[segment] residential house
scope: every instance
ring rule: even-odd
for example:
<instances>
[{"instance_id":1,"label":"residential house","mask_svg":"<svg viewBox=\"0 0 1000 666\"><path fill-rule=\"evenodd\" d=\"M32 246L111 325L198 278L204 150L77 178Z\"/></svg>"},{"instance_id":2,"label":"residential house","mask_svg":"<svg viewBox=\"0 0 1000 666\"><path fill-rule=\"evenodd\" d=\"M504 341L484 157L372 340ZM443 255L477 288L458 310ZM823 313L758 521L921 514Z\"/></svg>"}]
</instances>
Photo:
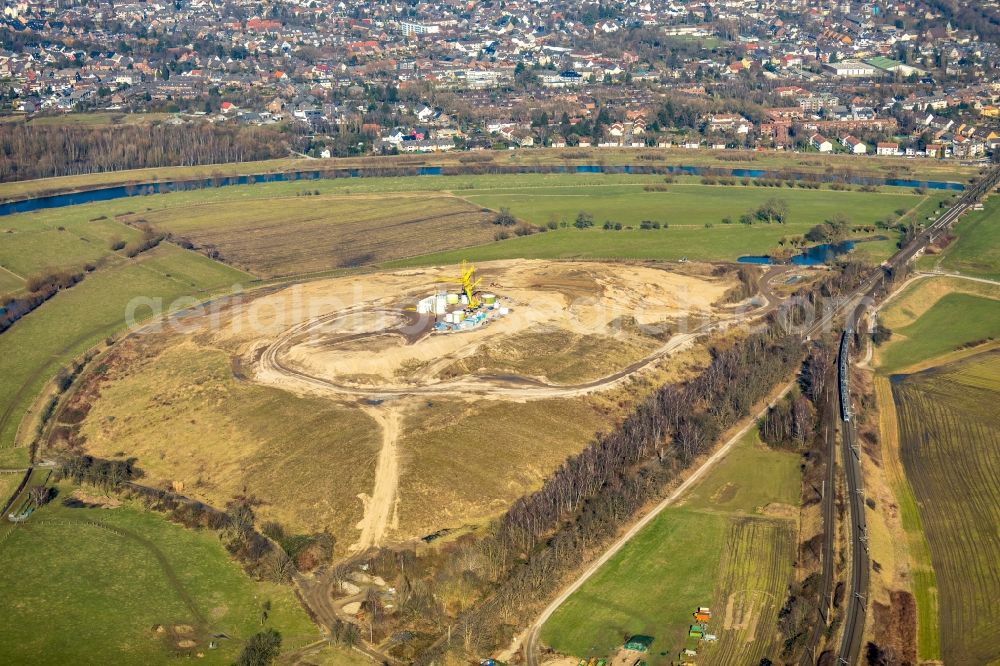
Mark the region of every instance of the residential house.
<instances>
[{"instance_id":1,"label":"residential house","mask_svg":"<svg viewBox=\"0 0 1000 666\"><path fill-rule=\"evenodd\" d=\"M822 135L817 133L810 137L810 144L820 152L823 153L827 153L832 152L833 146L831 142Z\"/></svg>"},{"instance_id":2,"label":"residential house","mask_svg":"<svg viewBox=\"0 0 1000 666\"><path fill-rule=\"evenodd\" d=\"M852 135L846 135L841 140L841 144L853 154L867 154L867 147L868 146Z\"/></svg>"},{"instance_id":3,"label":"residential house","mask_svg":"<svg viewBox=\"0 0 1000 666\"><path fill-rule=\"evenodd\" d=\"M878 142L876 146L876 154L882 156L894 156L900 154L898 143L890 142Z\"/></svg>"}]
</instances>

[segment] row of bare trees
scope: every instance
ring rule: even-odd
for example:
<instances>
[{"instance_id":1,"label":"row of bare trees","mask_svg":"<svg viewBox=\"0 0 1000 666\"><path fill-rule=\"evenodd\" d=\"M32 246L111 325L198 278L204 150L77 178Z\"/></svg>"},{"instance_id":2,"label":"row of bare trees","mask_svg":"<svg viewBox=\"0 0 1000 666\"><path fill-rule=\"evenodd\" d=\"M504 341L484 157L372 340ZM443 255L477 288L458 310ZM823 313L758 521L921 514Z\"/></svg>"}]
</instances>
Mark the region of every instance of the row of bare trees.
<instances>
[{"instance_id":1,"label":"row of bare trees","mask_svg":"<svg viewBox=\"0 0 1000 666\"><path fill-rule=\"evenodd\" d=\"M25 315L37 308L51 298L62 289L67 289L81 281L84 277L84 272L60 271L53 271L29 278L26 282L26 288L28 293L14 297L0 297L0 333L4 332Z\"/></svg>"},{"instance_id":2,"label":"row of bare trees","mask_svg":"<svg viewBox=\"0 0 1000 666\"><path fill-rule=\"evenodd\" d=\"M555 471L539 491L517 500L484 537L461 539L445 548L416 555L409 551L377 551L371 558L372 569L397 582L399 611L383 619L384 626L373 629L383 635L395 630L421 634L420 645L399 646L418 664L430 664L449 651L465 656L489 651L508 639L527 610L542 603L568 574L605 543L649 501L659 497L667 483L709 449L720 434L743 417L779 380L790 375L803 358L798 338L782 334L776 324L736 342L721 344L712 349L712 362L698 377L684 384L668 384L655 392L615 429L599 437ZM457 588L462 588L461 601L441 602Z\"/></svg>"},{"instance_id":3,"label":"row of bare trees","mask_svg":"<svg viewBox=\"0 0 1000 666\"><path fill-rule=\"evenodd\" d=\"M0 178L2 182L97 172L168 166L185 166L261 160L288 156L290 137L275 128L203 124L167 125L132 125L94 128L7 123L0 125Z\"/></svg>"}]
</instances>

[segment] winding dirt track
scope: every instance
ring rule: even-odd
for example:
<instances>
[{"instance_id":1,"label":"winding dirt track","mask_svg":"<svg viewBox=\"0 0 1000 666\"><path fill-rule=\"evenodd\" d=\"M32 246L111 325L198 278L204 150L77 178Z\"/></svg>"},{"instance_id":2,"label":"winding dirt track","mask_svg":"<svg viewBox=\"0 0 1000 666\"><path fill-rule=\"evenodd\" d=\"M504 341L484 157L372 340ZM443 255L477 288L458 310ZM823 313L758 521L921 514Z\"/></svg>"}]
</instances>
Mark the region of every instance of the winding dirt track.
<instances>
[{"instance_id":1,"label":"winding dirt track","mask_svg":"<svg viewBox=\"0 0 1000 666\"><path fill-rule=\"evenodd\" d=\"M382 430L382 445L377 459L374 485L371 495L359 495L365 507L363 517L357 526L361 534L350 550L357 553L382 544L397 505L397 490L400 472L397 445L404 406L407 399L431 396L523 401L560 398L573 398L614 388L673 353L690 345L699 337L713 329L745 321L746 315L757 316L774 308L773 297L754 311L743 316L732 314L724 315L689 332L676 334L651 353L620 370L589 382L574 384L553 384L536 378L516 375L476 375L447 380L424 379L402 384L358 385L315 374L288 362L289 349L305 341L321 339L341 321L361 315L384 317L391 322L409 321L407 325L349 334L340 340L353 343L388 334L397 335L412 345L429 330L412 324L413 313L376 303L363 304L311 319L291 327L282 333L263 350L255 369L255 379L261 383L277 385L287 390L323 395L338 400L362 402L364 411L378 423Z\"/></svg>"},{"instance_id":2,"label":"winding dirt track","mask_svg":"<svg viewBox=\"0 0 1000 666\"><path fill-rule=\"evenodd\" d=\"M428 396L477 397L520 401L583 396L617 386L671 353L688 345L717 323L706 324L692 332L676 335L646 357L617 372L587 383L568 385L549 384L534 378L518 376L469 376L447 381L415 383L411 385L357 386L318 376L288 364L284 359L289 348L346 318L355 316L362 312L401 315L401 311L369 307L357 307L311 320L289 328L264 349L255 372L258 381L308 393L325 395L335 399L366 402L364 411L381 426L382 444L376 464L375 479L371 495L360 495L364 508L363 518L357 525L361 535L349 550L357 553L382 544L397 504L397 490L400 474L397 443L402 419L402 403L407 398ZM390 333L409 339L405 333L397 330L381 330L349 336L352 342Z\"/></svg>"},{"instance_id":3,"label":"winding dirt track","mask_svg":"<svg viewBox=\"0 0 1000 666\"><path fill-rule=\"evenodd\" d=\"M612 388L652 365L664 357L687 345L719 324L715 322L703 325L688 333L677 334L649 355L616 372L586 383L564 385L548 383L534 378L516 375L477 375L442 381L400 385L364 386L339 382L331 378L321 377L290 365L284 359L288 348L320 328L332 325L341 319L357 315L363 309L354 308L312 320L290 328L264 349L258 364L256 377L259 382L280 384L286 388L297 389L310 393L319 393L342 399L384 400L417 396L448 396L467 397L471 395L516 400L532 400L579 396ZM352 337L352 341L393 332L389 331L376 331L366 334Z\"/></svg>"}]
</instances>

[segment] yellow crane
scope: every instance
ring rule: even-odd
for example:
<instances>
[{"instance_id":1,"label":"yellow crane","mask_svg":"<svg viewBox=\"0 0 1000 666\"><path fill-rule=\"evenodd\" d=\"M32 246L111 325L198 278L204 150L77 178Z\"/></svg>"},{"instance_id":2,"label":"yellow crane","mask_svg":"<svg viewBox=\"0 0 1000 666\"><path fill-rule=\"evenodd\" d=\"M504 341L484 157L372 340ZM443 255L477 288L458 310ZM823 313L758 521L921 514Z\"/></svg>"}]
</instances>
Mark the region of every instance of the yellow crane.
<instances>
[{"instance_id":1,"label":"yellow crane","mask_svg":"<svg viewBox=\"0 0 1000 666\"><path fill-rule=\"evenodd\" d=\"M479 304L479 300L474 296L474 291L482 281L482 278L475 278L475 266L463 260L461 264L461 271L459 276L447 278L440 278L438 282L454 283L458 283L462 285L462 290L468 298L470 308L476 308Z\"/></svg>"}]
</instances>

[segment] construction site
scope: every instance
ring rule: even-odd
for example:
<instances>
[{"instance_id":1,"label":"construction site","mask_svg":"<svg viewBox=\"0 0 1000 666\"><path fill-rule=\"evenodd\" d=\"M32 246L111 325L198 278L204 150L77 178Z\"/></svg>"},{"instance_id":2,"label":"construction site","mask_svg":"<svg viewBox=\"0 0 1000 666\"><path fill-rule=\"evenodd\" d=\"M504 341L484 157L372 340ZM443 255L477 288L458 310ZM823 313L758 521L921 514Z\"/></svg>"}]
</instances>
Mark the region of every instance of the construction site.
<instances>
[{"instance_id":1,"label":"construction site","mask_svg":"<svg viewBox=\"0 0 1000 666\"><path fill-rule=\"evenodd\" d=\"M440 333L467 331L486 324L490 321L509 314L509 308L502 305L496 294L479 290L483 278L475 276L475 267L463 261L460 273L456 279L442 278L443 281L454 282L461 285L459 291L441 291L420 300L416 306L416 312L421 315L434 315L433 331Z\"/></svg>"},{"instance_id":2,"label":"construction site","mask_svg":"<svg viewBox=\"0 0 1000 666\"><path fill-rule=\"evenodd\" d=\"M260 513L299 530L332 530L343 553L415 539L487 520L541 480L593 435L613 423L615 402L628 399L638 382L677 376L693 363L704 362L702 341L739 318L722 301L736 280L705 265L659 266L517 260L369 273L270 287L242 300L223 301L215 309L182 313L174 325L130 339L108 363L111 369L87 401L89 415L77 428L88 452L111 457L121 450L133 451L151 482L180 487L200 500L221 505L243 488L262 500ZM303 432L277 449L270 441L292 423ZM321 506L300 496L313 487L327 489ZM275 462L256 469L260 456L276 456ZM326 482L329 468L341 470L336 483ZM121 405L136 405L134 418Z\"/></svg>"}]
</instances>

